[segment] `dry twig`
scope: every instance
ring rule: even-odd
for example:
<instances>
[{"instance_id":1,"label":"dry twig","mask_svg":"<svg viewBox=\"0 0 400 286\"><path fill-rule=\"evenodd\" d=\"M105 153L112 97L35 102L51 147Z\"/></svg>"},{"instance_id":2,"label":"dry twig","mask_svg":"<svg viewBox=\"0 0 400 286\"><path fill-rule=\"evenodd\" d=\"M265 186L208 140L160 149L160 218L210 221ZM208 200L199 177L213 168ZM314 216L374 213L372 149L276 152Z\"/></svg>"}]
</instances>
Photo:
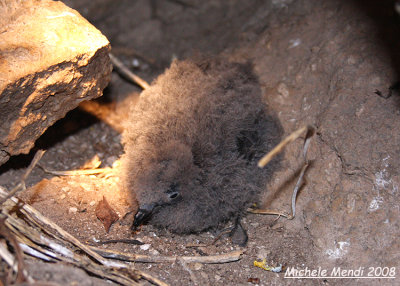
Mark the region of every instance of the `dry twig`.
<instances>
[{"instance_id":1,"label":"dry twig","mask_svg":"<svg viewBox=\"0 0 400 286\"><path fill-rule=\"evenodd\" d=\"M90 272L98 276L115 281L123 285L136 285L138 279L142 278L154 284L163 286L168 285L163 282L142 271L134 270L127 262L163 263L161 262L173 263L177 262L214 264L231 262L239 260L244 251L243 250L235 251L229 253L211 256L150 256L135 254L128 254L84 245L71 235L56 225L38 212L32 207L23 203L14 197L13 197L4 204L3 212L7 216L6 223L7 226L15 235L24 251L29 254L47 261L62 261L73 264ZM21 214L29 222L30 226L11 214L18 206ZM5 195L5 192L0 189L0 197ZM79 253L75 250L79 250L84 253ZM123 272L117 269L125 269ZM125 273L127 270L129 274Z\"/></svg>"},{"instance_id":2,"label":"dry twig","mask_svg":"<svg viewBox=\"0 0 400 286\"><path fill-rule=\"evenodd\" d=\"M79 170L69 170L65 171L49 170L42 166L43 165L38 165L43 171L49 174L50 174L58 176L77 176L84 175L103 174L111 174L113 173L113 169L108 167L106 168L87 169Z\"/></svg>"},{"instance_id":3,"label":"dry twig","mask_svg":"<svg viewBox=\"0 0 400 286\"><path fill-rule=\"evenodd\" d=\"M315 127L310 125L308 125L299 129L292 133L278 144L277 146L262 158L259 160L258 165L261 168L265 167L274 157L283 151L283 150L286 146L287 145L292 142L298 138L306 131L307 131L306 139L305 139L303 156L306 160L304 152L307 152L309 143L309 139L311 138L315 131Z\"/></svg>"},{"instance_id":4,"label":"dry twig","mask_svg":"<svg viewBox=\"0 0 400 286\"><path fill-rule=\"evenodd\" d=\"M50 260L63 261L72 264L81 268L100 277L114 281L122 285L138 285L137 281L142 278L156 285L166 285L166 284L151 276L138 270L134 269L132 265L122 262L107 260L95 252L45 217L32 207L22 202L14 197L12 197L4 203L2 212L6 217L5 224L13 233L24 251L31 255L49 261ZM4 190L0 189L0 198L8 195ZM19 216L12 215L16 209L20 212ZM20 217L29 223L22 221Z\"/></svg>"},{"instance_id":5,"label":"dry twig","mask_svg":"<svg viewBox=\"0 0 400 286\"><path fill-rule=\"evenodd\" d=\"M26 171L22 177L20 183L9 192L6 197L0 198L0 206L6 201L17 193L18 191L25 190L26 188L25 182L28 177L32 171L33 169L45 153L45 150L41 150L37 151L32 161L28 167Z\"/></svg>"},{"instance_id":6,"label":"dry twig","mask_svg":"<svg viewBox=\"0 0 400 286\"><path fill-rule=\"evenodd\" d=\"M0 220L0 234L11 244L14 249L15 254L15 258L7 249L6 245L1 245L0 257L2 257L6 262L17 274L16 283L27 281L31 283L35 281L30 277L25 268L23 253L15 235L7 228L6 223L6 216L1 215ZM45 152L44 150L40 150L36 152L36 153L32 161L28 167L24 174L21 178L20 183L16 186L9 192L4 192L1 188L0 191L3 191L3 196L0 197L0 210L3 210L3 205L7 200L11 198L18 192L26 189L26 185L25 181L29 176L33 169L44 154ZM16 260L17 264L14 264Z\"/></svg>"},{"instance_id":7,"label":"dry twig","mask_svg":"<svg viewBox=\"0 0 400 286\"><path fill-rule=\"evenodd\" d=\"M131 72L119 59L112 54L111 53L109 54L111 61L115 67L117 67L120 72L134 83L138 85L144 89L144 90L149 88L150 86L147 82Z\"/></svg>"},{"instance_id":8,"label":"dry twig","mask_svg":"<svg viewBox=\"0 0 400 286\"><path fill-rule=\"evenodd\" d=\"M21 283L25 281L32 283L34 282L33 278L29 275L25 268L25 264L23 258L23 252L15 237L11 232L5 225L5 218L3 215L0 219L0 235L4 237L12 246L15 252L15 256L8 251L5 241L3 245L0 240L0 256L12 269L17 275L16 279L16 283Z\"/></svg>"},{"instance_id":9,"label":"dry twig","mask_svg":"<svg viewBox=\"0 0 400 286\"><path fill-rule=\"evenodd\" d=\"M303 152L303 157L304 163L300 173L296 184L292 194L291 201L292 214L287 214L280 212L267 210L255 209L248 209L249 212L257 214L275 215L282 216L288 219L292 219L295 217L296 209L296 200L298 192L302 185L305 172L309 166L309 162L307 158L308 149L310 144L311 139L315 132L316 128L311 125L307 125L297 130L291 134L283 140L272 150L266 155L258 162L258 166L261 168L265 167L277 154L281 153L286 146L298 138L307 130L306 136L304 141Z\"/></svg>"},{"instance_id":10,"label":"dry twig","mask_svg":"<svg viewBox=\"0 0 400 286\"><path fill-rule=\"evenodd\" d=\"M140 273L141 277L142 277L149 282L155 285L164 286L168 286L168 284L152 276L145 272L141 271Z\"/></svg>"},{"instance_id":11,"label":"dry twig","mask_svg":"<svg viewBox=\"0 0 400 286\"><path fill-rule=\"evenodd\" d=\"M218 264L232 262L240 260L244 250L240 250L231 252L224 254L215 255L211 256L152 256L136 254L128 254L110 250L98 248L90 245L91 250L106 258L118 259L119 260L136 262L149 263L174 263L180 260L186 263L193 263L214 264Z\"/></svg>"}]
</instances>

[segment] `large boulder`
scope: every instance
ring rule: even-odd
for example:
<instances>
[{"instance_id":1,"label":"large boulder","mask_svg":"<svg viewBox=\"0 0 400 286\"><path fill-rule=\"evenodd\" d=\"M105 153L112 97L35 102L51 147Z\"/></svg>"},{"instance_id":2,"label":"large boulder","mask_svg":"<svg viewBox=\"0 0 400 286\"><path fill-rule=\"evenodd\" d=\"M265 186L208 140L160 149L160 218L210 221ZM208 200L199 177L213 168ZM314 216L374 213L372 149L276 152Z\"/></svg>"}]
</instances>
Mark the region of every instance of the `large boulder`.
<instances>
[{"instance_id":1,"label":"large boulder","mask_svg":"<svg viewBox=\"0 0 400 286\"><path fill-rule=\"evenodd\" d=\"M28 153L33 146L35 141L45 130L69 111L77 107L80 102L100 96L109 81L112 68L108 54L110 49L109 43L105 36L78 13L60 2L45 0L37 0L21 1L14 0L0 3L0 165L7 161L10 156L22 153Z\"/></svg>"}]
</instances>

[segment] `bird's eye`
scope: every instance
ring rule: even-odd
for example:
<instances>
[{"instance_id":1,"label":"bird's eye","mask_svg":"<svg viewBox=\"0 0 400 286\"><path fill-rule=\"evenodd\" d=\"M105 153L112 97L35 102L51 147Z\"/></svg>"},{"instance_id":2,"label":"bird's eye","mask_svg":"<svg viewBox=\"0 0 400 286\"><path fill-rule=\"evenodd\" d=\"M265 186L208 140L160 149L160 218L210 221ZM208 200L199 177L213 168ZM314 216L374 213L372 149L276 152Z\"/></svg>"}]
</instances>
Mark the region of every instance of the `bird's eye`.
<instances>
[{"instance_id":1,"label":"bird's eye","mask_svg":"<svg viewBox=\"0 0 400 286\"><path fill-rule=\"evenodd\" d=\"M170 193L168 194L170 199L176 199L174 198L178 197L179 193L177 192L172 192L174 193Z\"/></svg>"},{"instance_id":2,"label":"bird's eye","mask_svg":"<svg viewBox=\"0 0 400 286\"><path fill-rule=\"evenodd\" d=\"M168 189L166 192L167 195L170 200L177 199L175 198L179 197L179 191L177 190L177 186L176 184L172 184Z\"/></svg>"}]
</instances>

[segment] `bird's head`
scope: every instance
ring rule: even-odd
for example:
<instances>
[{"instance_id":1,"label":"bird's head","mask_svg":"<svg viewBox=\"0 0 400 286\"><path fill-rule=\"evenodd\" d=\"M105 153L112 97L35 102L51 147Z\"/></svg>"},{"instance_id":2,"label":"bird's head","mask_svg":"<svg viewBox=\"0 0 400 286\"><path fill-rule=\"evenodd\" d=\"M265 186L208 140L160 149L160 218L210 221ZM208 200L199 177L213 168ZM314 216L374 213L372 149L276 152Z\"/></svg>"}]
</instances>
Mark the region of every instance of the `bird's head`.
<instances>
[{"instance_id":1,"label":"bird's head","mask_svg":"<svg viewBox=\"0 0 400 286\"><path fill-rule=\"evenodd\" d=\"M193 158L191 150L188 146L177 141L173 140L161 146L157 147L157 150L152 152L150 156L142 160L140 170L132 180L132 187L139 205L139 209L135 216L132 229L135 229L145 221L151 218L152 214L160 211L163 207L172 205L184 200L187 195L186 190L190 189L190 186L196 176L197 169L193 163Z\"/></svg>"}]
</instances>

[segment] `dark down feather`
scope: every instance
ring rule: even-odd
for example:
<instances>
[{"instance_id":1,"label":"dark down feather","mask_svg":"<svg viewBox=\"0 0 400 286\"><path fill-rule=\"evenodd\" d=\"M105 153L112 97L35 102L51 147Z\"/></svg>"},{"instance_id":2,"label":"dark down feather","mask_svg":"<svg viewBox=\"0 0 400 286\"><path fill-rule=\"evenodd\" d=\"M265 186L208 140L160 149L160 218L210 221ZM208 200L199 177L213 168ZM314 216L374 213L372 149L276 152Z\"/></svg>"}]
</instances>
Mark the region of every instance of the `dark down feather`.
<instances>
[{"instance_id":1,"label":"dark down feather","mask_svg":"<svg viewBox=\"0 0 400 286\"><path fill-rule=\"evenodd\" d=\"M141 209L136 216L137 222L145 218L141 211L145 211L150 223L178 233L186 233L197 232L216 227L242 214L250 204L256 202L259 194L265 191L266 183L271 174L268 169L259 169L256 164L259 158L280 141L280 125L266 112L258 82L252 71L251 64L238 64L214 59L203 61L174 61L169 69L156 80L149 89L142 92L139 102L133 107L124 137L125 153L123 160L123 182L125 187L137 200Z\"/></svg>"}]
</instances>

